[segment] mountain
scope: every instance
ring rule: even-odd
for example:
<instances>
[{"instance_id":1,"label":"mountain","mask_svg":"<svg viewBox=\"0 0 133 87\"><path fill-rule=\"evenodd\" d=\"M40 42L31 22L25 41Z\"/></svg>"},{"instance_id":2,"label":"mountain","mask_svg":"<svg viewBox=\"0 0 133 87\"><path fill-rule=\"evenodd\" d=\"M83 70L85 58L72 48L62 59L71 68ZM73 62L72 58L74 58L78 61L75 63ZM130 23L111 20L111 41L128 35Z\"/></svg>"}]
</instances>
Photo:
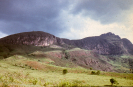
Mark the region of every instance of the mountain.
<instances>
[{"instance_id":1,"label":"mountain","mask_svg":"<svg viewBox=\"0 0 133 87\"><path fill-rule=\"evenodd\" d=\"M133 47L132 43L128 40L126 39L122 39L117 35L114 34L110 32L109 33L103 34L99 36L92 37L88 37L80 40L73 40L63 39L63 42L69 45L71 45L81 48L89 50L92 50L99 54L106 55L113 55L128 54L133 54Z\"/></svg>"},{"instance_id":2,"label":"mountain","mask_svg":"<svg viewBox=\"0 0 133 87\"><path fill-rule=\"evenodd\" d=\"M74 67L78 66L83 67L88 69L90 67L96 70L121 72L128 71L128 73L130 69L133 69L133 55L132 57L133 51L133 44L127 39L121 39L119 36L109 32L110 33L103 34L99 36L92 37L88 37L78 40L72 40L60 38L55 36L48 33L43 32L39 31L34 31L32 32L26 32L10 35L6 37L0 39L0 59L7 58L8 58L15 55L19 55L24 56L27 58L39 58L44 59L42 58L47 58L53 61L55 66L61 66L66 67L66 65L70 67Z\"/></svg>"},{"instance_id":3,"label":"mountain","mask_svg":"<svg viewBox=\"0 0 133 87\"><path fill-rule=\"evenodd\" d=\"M0 43L13 44L19 44L28 45L41 46L45 46L56 45L66 47L76 47L88 50L91 50L99 54L106 55L114 55L129 54L133 54L133 44L127 39L122 39L117 35L114 34L110 32L105 34L103 34L99 36L92 37L88 37L78 40L72 40L59 38L55 36L44 32L38 31L34 31L32 32L28 32L20 33L12 35L10 35L4 38L0 39Z\"/></svg>"},{"instance_id":4,"label":"mountain","mask_svg":"<svg viewBox=\"0 0 133 87\"><path fill-rule=\"evenodd\" d=\"M16 34L10 35L4 38L0 39L1 44L2 43L11 44L20 44L27 45L42 46L47 46L55 44L62 44L62 42L60 38L56 37L55 36L48 33L43 32L39 31L35 31L31 32L25 32Z\"/></svg>"}]
</instances>

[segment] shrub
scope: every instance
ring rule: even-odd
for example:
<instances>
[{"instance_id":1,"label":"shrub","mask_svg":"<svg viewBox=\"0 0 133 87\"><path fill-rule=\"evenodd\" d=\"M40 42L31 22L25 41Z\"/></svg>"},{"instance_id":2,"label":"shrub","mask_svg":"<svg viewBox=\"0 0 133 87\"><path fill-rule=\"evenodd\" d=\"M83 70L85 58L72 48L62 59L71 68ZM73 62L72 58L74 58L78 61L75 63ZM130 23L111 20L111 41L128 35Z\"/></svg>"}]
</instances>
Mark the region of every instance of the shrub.
<instances>
[{"instance_id":1,"label":"shrub","mask_svg":"<svg viewBox=\"0 0 133 87\"><path fill-rule=\"evenodd\" d=\"M31 70L35 70L33 67Z\"/></svg>"},{"instance_id":2,"label":"shrub","mask_svg":"<svg viewBox=\"0 0 133 87\"><path fill-rule=\"evenodd\" d=\"M94 71L92 71L91 74L93 74L93 75L97 73Z\"/></svg>"},{"instance_id":3,"label":"shrub","mask_svg":"<svg viewBox=\"0 0 133 87\"><path fill-rule=\"evenodd\" d=\"M63 69L63 73L64 75L68 72L67 69Z\"/></svg>"},{"instance_id":4,"label":"shrub","mask_svg":"<svg viewBox=\"0 0 133 87\"><path fill-rule=\"evenodd\" d=\"M16 62L14 65L15 66L17 66Z\"/></svg>"},{"instance_id":5,"label":"shrub","mask_svg":"<svg viewBox=\"0 0 133 87\"><path fill-rule=\"evenodd\" d=\"M35 79L32 81L33 85L36 85L37 81L38 83L37 79Z\"/></svg>"},{"instance_id":6,"label":"shrub","mask_svg":"<svg viewBox=\"0 0 133 87\"><path fill-rule=\"evenodd\" d=\"M65 58L68 59L70 58L70 54L66 52L65 54Z\"/></svg>"},{"instance_id":7,"label":"shrub","mask_svg":"<svg viewBox=\"0 0 133 87\"><path fill-rule=\"evenodd\" d=\"M69 59L70 58L70 54L65 50L62 51L62 52L65 56L66 59Z\"/></svg>"},{"instance_id":8,"label":"shrub","mask_svg":"<svg viewBox=\"0 0 133 87\"><path fill-rule=\"evenodd\" d=\"M47 82L42 85L45 86L45 87L50 84L48 83L50 82Z\"/></svg>"},{"instance_id":9,"label":"shrub","mask_svg":"<svg viewBox=\"0 0 133 87\"><path fill-rule=\"evenodd\" d=\"M89 69L92 70L92 67Z\"/></svg>"},{"instance_id":10,"label":"shrub","mask_svg":"<svg viewBox=\"0 0 133 87\"><path fill-rule=\"evenodd\" d=\"M98 76L100 73L99 69L96 73Z\"/></svg>"},{"instance_id":11,"label":"shrub","mask_svg":"<svg viewBox=\"0 0 133 87\"><path fill-rule=\"evenodd\" d=\"M113 85L114 84L118 84L118 83L115 79L111 78L110 80L112 87Z\"/></svg>"},{"instance_id":12,"label":"shrub","mask_svg":"<svg viewBox=\"0 0 133 87\"><path fill-rule=\"evenodd\" d=\"M58 85L58 87L66 87L71 86L71 83L68 81L61 81Z\"/></svg>"},{"instance_id":13,"label":"shrub","mask_svg":"<svg viewBox=\"0 0 133 87\"><path fill-rule=\"evenodd\" d=\"M97 72L93 71L90 73L93 75L99 75L100 73L99 69Z\"/></svg>"}]
</instances>

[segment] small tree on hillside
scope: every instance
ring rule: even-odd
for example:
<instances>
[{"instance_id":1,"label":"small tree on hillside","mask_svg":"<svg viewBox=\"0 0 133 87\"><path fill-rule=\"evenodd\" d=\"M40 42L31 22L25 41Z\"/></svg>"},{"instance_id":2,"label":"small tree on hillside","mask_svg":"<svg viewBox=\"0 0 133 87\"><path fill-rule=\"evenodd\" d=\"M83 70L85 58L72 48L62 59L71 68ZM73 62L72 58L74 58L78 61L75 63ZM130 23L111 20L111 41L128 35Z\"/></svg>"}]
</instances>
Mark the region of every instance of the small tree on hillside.
<instances>
[{"instance_id":1,"label":"small tree on hillside","mask_svg":"<svg viewBox=\"0 0 133 87\"><path fill-rule=\"evenodd\" d=\"M94 75L97 73L94 71L92 71L91 74Z\"/></svg>"},{"instance_id":2,"label":"small tree on hillside","mask_svg":"<svg viewBox=\"0 0 133 87\"><path fill-rule=\"evenodd\" d=\"M118 84L118 83L115 79L111 78L110 80L112 87L113 85L114 84Z\"/></svg>"},{"instance_id":3,"label":"small tree on hillside","mask_svg":"<svg viewBox=\"0 0 133 87\"><path fill-rule=\"evenodd\" d=\"M133 70L131 69L130 68L130 72L133 73Z\"/></svg>"},{"instance_id":4,"label":"small tree on hillside","mask_svg":"<svg viewBox=\"0 0 133 87\"><path fill-rule=\"evenodd\" d=\"M63 75L67 74L68 70L67 72L67 69L63 69Z\"/></svg>"},{"instance_id":5,"label":"small tree on hillside","mask_svg":"<svg viewBox=\"0 0 133 87\"><path fill-rule=\"evenodd\" d=\"M70 54L65 50L62 51L62 53L66 56L63 56L67 59L69 59L70 58Z\"/></svg>"},{"instance_id":6,"label":"small tree on hillside","mask_svg":"<svg viewBox=\"0 0 133 87\"><path fill-rule=\"evenodd\" d=\"M100 73L99 69L96 73L98 76Z\"/></svg>"}]
</instances>

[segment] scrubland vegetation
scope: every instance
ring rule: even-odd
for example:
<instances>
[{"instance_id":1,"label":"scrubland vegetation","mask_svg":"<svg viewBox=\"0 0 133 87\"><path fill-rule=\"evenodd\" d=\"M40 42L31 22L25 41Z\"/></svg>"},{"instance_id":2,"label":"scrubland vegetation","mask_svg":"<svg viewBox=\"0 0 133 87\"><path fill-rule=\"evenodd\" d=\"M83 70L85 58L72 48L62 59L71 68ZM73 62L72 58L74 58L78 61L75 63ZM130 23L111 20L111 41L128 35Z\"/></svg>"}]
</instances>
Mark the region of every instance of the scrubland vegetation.
<instances>
[{"instance_id":1,"label":"scrubland vegetation","mask_svg":"<svg viewBox=\"0 0 133 87\"><path fill-rule=\"evenodd\" d=\"M32 87L51 86L63 86L61 87L68 86L108 86L112 86L110 85L119 86L133 86L133 74L129 73L124 73L106 72L90 69L85 69L81 67L75 67L73 68L56 66L50 62L54 62L53 61L47 58L41 58L37 59L31 58L26 57L26 56L15 55L8 58L0 60L0 86L7 87ZM119 84L115 84L116 80ZM110 79L114 78L111 81ZM112 83L110 82L112 81Z\"/></svg>"},{"instance_id":2,"label":"scrubland vegetation","mask_svg":"<svg viewBox=\"0 0 133 87\"><path fill-rule=\"evenodd\" d=\"M80 86L129 86L133 86L133 75L132 71L133 70L128 67L127 63L123 63L119 62L120 59L122 62L124 58L125 62L127 58L132 59L133 57L127 56L124 55L120 58L116 56L115 55L116 59L114 62L113 59L115 57L109 56L103 56L95 55L90 51L77 48L69 50L64 50L55 48L39 47L32 47L22 46L18 47L14 46L15 47L9 48L12 46L7 47L3 46L1 46L0 55L0 87L39 87L48 86L46 87L53 86L62 86L60 87L69 86L75 86L73 87ZM95 59L98 61L97 59L104 58L100 60L103 60L108 59L107 63L111 64L117 68L120 69L122 64L125 67L121 67L129 72L124 73L108 72L107 72L96 69L94 69L94 65L90 67L84 68L77 64L78 63L83 62L82 59L87 57L91 59L89 60ZM101 64L100 64L103 68L105 66ZM6 48L1 48L4 47ZM98 58L96 59L97 56Z\"/></svg>"}]
</instances>

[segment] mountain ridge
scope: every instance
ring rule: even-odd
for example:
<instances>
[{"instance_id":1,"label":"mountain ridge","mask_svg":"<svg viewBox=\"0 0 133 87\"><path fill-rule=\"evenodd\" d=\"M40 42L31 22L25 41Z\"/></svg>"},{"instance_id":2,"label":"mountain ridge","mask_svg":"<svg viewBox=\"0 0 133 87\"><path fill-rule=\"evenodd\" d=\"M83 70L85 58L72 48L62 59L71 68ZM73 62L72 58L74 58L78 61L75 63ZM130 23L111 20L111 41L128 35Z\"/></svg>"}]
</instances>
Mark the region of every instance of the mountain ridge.
<instances>
[{"instance_id":1,"label":"mountain ridge","mask_svg":"<svg viewBox=\"0 0 133 87\"><path fill-rule=\"evenodd\" d=\"M54 65L59 66L65 67L67 65L74 67L72 66L80 66L88 69L91 67L96 70L99 70L111 72L125 72L125 71L129 72L130 69L133 69L133 56L131 53L133 52L132 43L127 39L121 39L119 36L112 33L103 34L99 36L91 37L87 37L82 39L76 40L72 40L60 38L45 32L38 31L34 32L36 31L32 32L25 32L8 36L1 39L0 40L0 59L5 59L15 55L20 55L25 56L28 58L36 58L34 59L43 58L41 59L49 58L54 61Z\"/></svg>"},{"instance_id":2,"label":"mountain ridge","mask_svg":"<svg viewBox=\"0 0 133 87\"><path fill-rule=\"evenodd\" d=\"M71 40L57 37L51 34L45 32L39 31L34 31L32 32L26 32L10 35L6 37L0 39L0 43L15 44L31 45L38 46L44 46L57 45L61 46L68 45L67 47L69 48L69 46L77 47L88 50L91 50L99 54L106 55L114 55L129 54L133 54L133 46L131 42L127 39L121 39L119 36L112 33L111 32L103 34L99 36L88 37L81 39L75 40Z\"/></svg>"}]
</instances>

